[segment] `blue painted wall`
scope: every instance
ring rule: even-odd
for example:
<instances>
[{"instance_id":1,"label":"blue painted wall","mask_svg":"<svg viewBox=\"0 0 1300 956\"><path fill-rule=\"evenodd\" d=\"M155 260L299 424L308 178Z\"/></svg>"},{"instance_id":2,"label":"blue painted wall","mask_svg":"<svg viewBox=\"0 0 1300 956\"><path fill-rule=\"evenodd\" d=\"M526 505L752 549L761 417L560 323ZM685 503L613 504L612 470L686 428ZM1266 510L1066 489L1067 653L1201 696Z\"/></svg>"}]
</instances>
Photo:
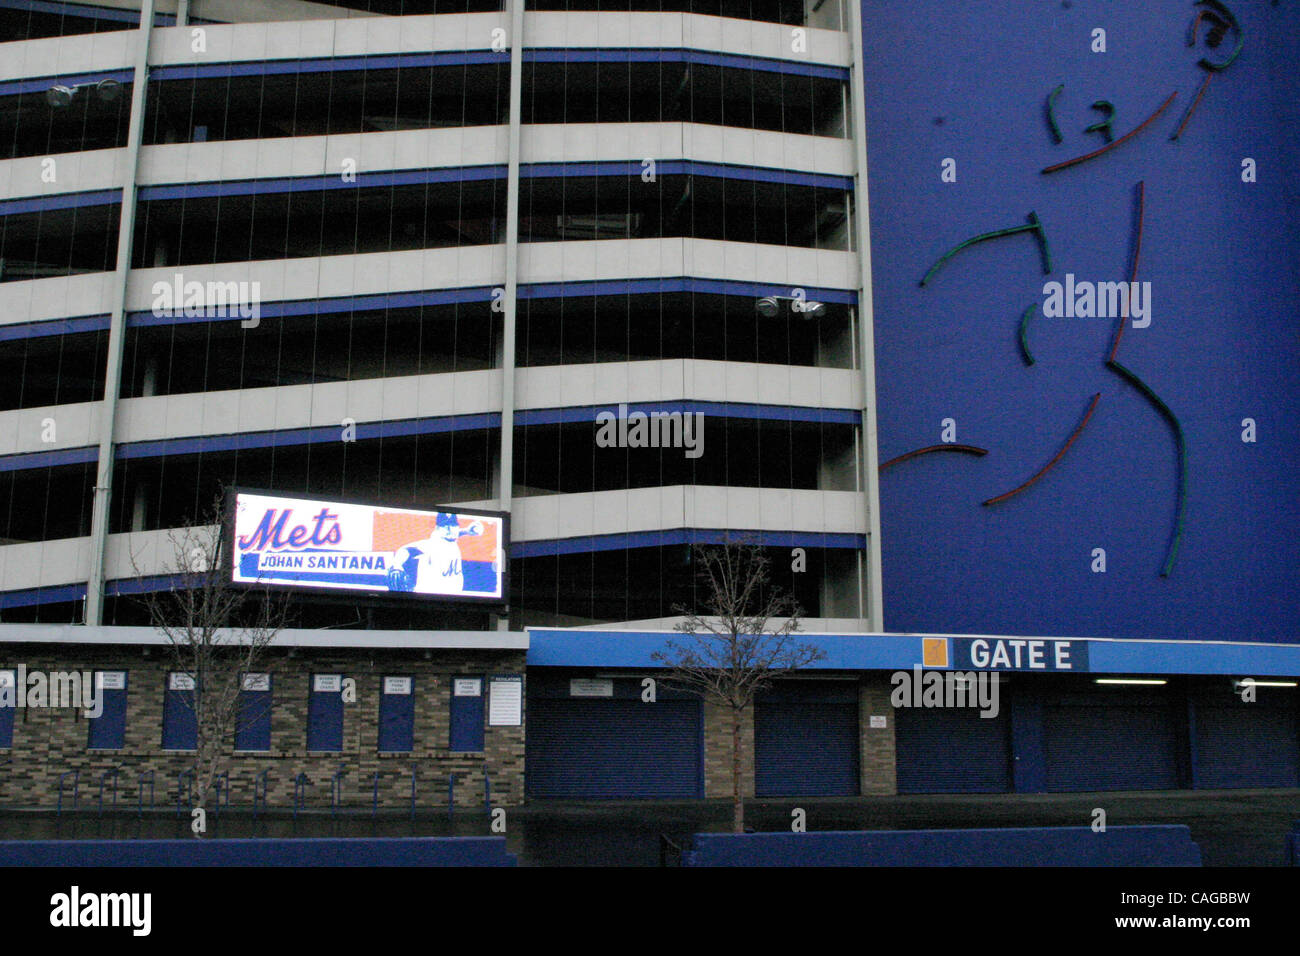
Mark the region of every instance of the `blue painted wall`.
<instances>
[{"instance_id":1,"label":"blue painted wall","mask_svg":"<svg viewBox=\"0 0 1300 956\"><path fill-rule=\"evenodd\" d=\"M956 419L957 441L988 448L987 457L933 454L887 469L881 477L886 629L896 630L1295 642L1300 599L1300 162L1300 6L1292 0L1228 0L1245 31L1238 61L1214 77L1179 142L1170 141L1204 76L1197 58L1226 56L1232 37L1216 50L1185 44L1197 8L1188 0L1122 4L1092 0L976 0L864 0L869 165L881 461L940 441L940 420ZM1186 435L1189 491L1181 552L1169 578L1160 577L1174 522L1177 461L1173 431L1142 395L1106 367L1114 320L1041 317L1047 279L1128 280L1138 181L1147 185L1139 280L1152 282L1152 325L1126 329L1117 359L1148 383L1181 420ZM1051 276L1044 276L1037 246L1029 234L994 240L959 254L923 289L918 281L942 254L971 235L1024 223L1032 209L1044 223L1055 261ZM1088 105L1103 98L1114 103L1116 137L1136 128L1175 90L1175 101L1153 124L1104 156L1048 176L1040 169L1101 147L1103 139L1082 129L1102 116ZM1093 419L1057 467L1020 496L988 508L980 502L1016 487L1053 458L1100 391ZM1024 365L1017 341L1018 317L1031 302L1040 307L1029 334L1036 365ZM1064 83L1056 108L1064 143L1053 144L1045 116L1045 97ZM957 182L941 183L941 160L957 160ZM1241 182L1242 158L1257 161L1258 182ZM1245 416L1258 422L1258 443L1240 440ZM1089 50L1095 27L1106 29L1107 53ZM1093 548L1106 550L1107 573L1090 571Z\"/></svg>"}]
</instances>

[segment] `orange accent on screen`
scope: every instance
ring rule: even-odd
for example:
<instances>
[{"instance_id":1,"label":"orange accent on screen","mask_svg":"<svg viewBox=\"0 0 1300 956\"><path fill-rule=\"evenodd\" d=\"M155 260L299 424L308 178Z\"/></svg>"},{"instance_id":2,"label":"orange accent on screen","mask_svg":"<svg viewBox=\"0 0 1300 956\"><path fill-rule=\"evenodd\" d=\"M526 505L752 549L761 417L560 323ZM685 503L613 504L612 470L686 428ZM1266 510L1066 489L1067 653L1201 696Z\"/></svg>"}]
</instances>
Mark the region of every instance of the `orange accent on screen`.
<instances>
[{"instance_id":1,"label":"orange accent on screen","mask_svg":"<svg viewBox=\"0 0 1300 956\"><path fill-rule=\"evenodd\" d=\"M436 515L417 515L376 511L373 516L372 551L395 551L413 542L429 538L434 530L436 521Z\"/></svg>"},{"instance_id":2,"label":"orange accent on screen","mask_svg":"<svg viewBox=\"0 0 1300 956\"><path fill-rule=\"evenodd\" d=\"M482 535L462 535L457 542L461 550L462 560L490 562L496 560L498 552L498 542L497 525L483 518L482 523L483 531ZM461 517L460 522L461 526L467 528L475 519Z\"/></svg>"}]
</instances>

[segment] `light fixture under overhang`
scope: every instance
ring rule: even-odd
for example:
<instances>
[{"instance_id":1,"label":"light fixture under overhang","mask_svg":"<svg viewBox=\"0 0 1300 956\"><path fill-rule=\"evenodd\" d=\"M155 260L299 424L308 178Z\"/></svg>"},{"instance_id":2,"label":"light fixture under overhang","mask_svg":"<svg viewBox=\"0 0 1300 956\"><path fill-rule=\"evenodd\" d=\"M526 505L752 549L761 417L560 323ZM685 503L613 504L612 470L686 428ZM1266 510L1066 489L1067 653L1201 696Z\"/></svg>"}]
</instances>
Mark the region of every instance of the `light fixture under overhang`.
<instances>
[{"instance_id":1,"label":"light fixture under overhang","mask_svg":"<svg viewBox=\"0 0 1300 956\"><path fill-rule=\"evenodd\" d=\"M1233 683L1234 687L1248 686L1263 687L1287 687L1292 688L1300 686L1300 682L1294 681L1278 681L1258 680L1251 678L1246 678L1242 679L1234 679Z\"/></svg>"},{"instance_id":2,"label":"light fixture under overhang","mask_svg":"<svg viewBox=\"0 0 1300 956\"><path fill-rule=\"evenodd\" d=\"M1097 678L1094 682L1098 684L1119 685L1163 685L1167 684L1167 680L1159 679Z\"/></svg>"}]
</instances>

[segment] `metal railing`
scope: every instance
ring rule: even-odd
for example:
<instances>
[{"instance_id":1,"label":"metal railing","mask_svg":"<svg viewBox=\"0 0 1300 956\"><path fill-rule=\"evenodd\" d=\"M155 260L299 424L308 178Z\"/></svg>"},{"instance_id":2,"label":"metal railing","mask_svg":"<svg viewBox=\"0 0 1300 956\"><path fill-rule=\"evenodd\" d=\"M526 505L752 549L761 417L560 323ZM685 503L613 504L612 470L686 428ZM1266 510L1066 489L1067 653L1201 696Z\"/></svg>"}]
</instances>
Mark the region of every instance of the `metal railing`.
<instances>
[{"instance_id":1,"label":"metal railing","mask_svg":"<svg viewBox=\"0 0 1300 956\"><path fill-rule=\"evenodd\" d=\"M294 785L294 819L296 820L301 809L305 801L306 788L310 784L310 780L305 773L301 773L295 778Z\"/></svg>"},{"instance_id":2,"label":"metal railing","mask_svg":"<svg viewBox=\"0 0 1300 956\"><path fill-rule=\"evenodd\" d=\"M195 773L193 769L179 771L177 778L177 817L184 816L184 807L193 807L193 788ZM184 803L182 799L183 794L185 798ZM185 788L183 792L182 788L183 784Z\"/></svg>"},{"instance_id":3,"label":"metal railing","mask_svg":"<svg viewBox=\"0 0 1300 956\"><path fill-rule=\"evenodd\" d=\"M254 781L253 804L253 816L256 820L258 813L259 795L263 812L267 812L268 806L267 801L269 785L269 767L255 776Z\"/></svg>"},{"instance_id":4,"label":"metal railing","mask_svg":"<svg viewBox=\"0 0 1300 956\"><path fill-rule=\"evenodd\" d=\"M59 776L59 784L58 801L56 814L61 816L62 811L65 780L70 776L73 778L73 812L77 810L79 794L79 769L67 771Z\"/></svg>"},{"instance_id":5,"label":"metal railing","mask_svg":"<svg viewBox=\"0 0 1300 956\"><path fill-rule=\"evenodd\" d=\"M143 817L143 802L144 782L146 777L148 778L150 797L150 806L151 812L154 808L155 802L155 771L151 769L147 771L142 771L138 776L137 784L138 806L137 817Z\"/></svg>"},{"instance_id":6,"label":"metal railing","mask_svg":"<svg viewBox=\"0 0 1300 956\"><path fill-rule=\"evenodd\" d=\"M331 815L337 814L341 803L342 791L342 778L346 771L346 764L340 764L339 768L333 776L331 782Z\"/></svg>"},{"instance_id":7,"label":"metal railing","mask_svg":"<svg viewBox=\"0 0 1300 956\"><path fill-rule=\"evenodd\" d=\"M677 844L666 835L661 833L659 839L659 867L681 867L684 852L683 847Z\"/></svg>"},{"instance_id":8,"label":"metal railing","mask_svg":"<svg viewBox=\"0 0 1300 956\"><path fill-rule=\"evenodd\" d=\"M220 773L216 778L214 782L216 794L215 816L219 817L223 803L223 797L226 806L229 806L230 794L229 771Z\"/></svg>"},{"instance_id":9,"label":"metal railing","mask_svg":"<svg viewBox=\"0 0 1300 956\"><path fill-rule=\"evenodd\" d=\"M102 772L99 779L98 800L98 807L97 814L101 817L103 812L104 790L106 780L110 775L112 778L112 809L116 810L118 782L118 776L122 767L120 765L106 769Z\"/></svg>"}]
</instances>

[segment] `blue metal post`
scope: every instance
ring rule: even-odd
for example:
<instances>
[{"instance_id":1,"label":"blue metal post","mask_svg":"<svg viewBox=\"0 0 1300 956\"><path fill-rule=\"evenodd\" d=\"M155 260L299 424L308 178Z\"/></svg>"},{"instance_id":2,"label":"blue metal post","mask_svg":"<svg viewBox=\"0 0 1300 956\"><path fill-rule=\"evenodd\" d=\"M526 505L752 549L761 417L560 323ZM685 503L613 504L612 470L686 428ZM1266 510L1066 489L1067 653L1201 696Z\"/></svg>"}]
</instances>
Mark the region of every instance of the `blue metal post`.
<instances>
[{"instance_id":1,"label":"blue metal post","mask_svg":"<svg viewBox=\"0 0 1300 956\"><path fill-rule=\"evenodd\" d=\"M338 770L333 777L331 787L332 806L331 811L333 815L337 813L341 799L341 778L345 772L346 766L341 764Z\"/></svg>"},{"instance_id":2,"label":"blue metal post","mask_svg":"<svg viewBox=\"0 0 1300 956\"><path fill-rule=\"evenodd\" d=\"M448 780L448 809L449 817L454 815L454 800L455 772L450 772Z\"/></svg>"},{"instance_id":3,"label":"blue metal post","mask_svg":"<svg viewBox=\"0 0 1300 956\"><path fill-rule=\"evenodd\" d=\"M98 806L97 813L102 817L103 807L104 786L107 777L111 775L113 779L112 796L113 809L115 810L116 806L116 801L117 783L120 766L104 770L100 777L98 793Z\"/></svg>"},{"instance_id":4,"label":"blue metal post","mask_svg":"<svg viewBox=\"0 0 1300 956\"><path fill-rule=\"evenodd\" d=\"M183 816L182 791L182 783L186 783L185 798L185 805L193 807L193 783L195 773L193 769L178 772L177 797L177 816Z\"/></svg>"},{"instance_id":5,"label":"blue metal post","mask_svg":"<svg viewBox=\"0 0 1300 956\"><path fill-rule=\"evenodd\" d=\"M484 773L485 793L485 809L490 815L492 811L490 778L485 767Z\"/></svg>"},{"instance_id":6,"label":"blue metal post","mask_svg":"<svg viewBox=\"0 0 1300 956\"><path fill-rule=\"evenodd\" d=\"M268 778L269 768L264 770L255 777L254 784L254 792L253 809L254 819L257 815L259 789L260 789L262 808L264 812L268 809L268 799L267 799L269 784Z\"/></svg>"},{"instance_id":7,"label":"blue metal post","mask_svg":"<svg viewBox=\"0 0 1300 956\"><path fill-rule=\"evenodd\" d=\"M224 772L215 778L216 793L215 816L219 817L222 805L223 793L228 806L229 800L229 776L228 772Z\"/></svg>"},{"instance_id":8,"label":"blue metal post","mask_svg":"<svg viewBox=\"0 0 1300 956\"><path fill-rule=\"evenodd\" d=\"M416 790L417 768L412 764L411 771L411 785L410 808L410 816L413 821L416 813Z\"/></svg>"},{"instance_id":9,"label":"blue metal post","mask_svg":"<svg viewBox=\"0 0 1300 956\"><path fill-rule=\"evenodd\" d=\"M73 811L77 811L79 787L79 769L66 772L60 775L59 782L59 787L57 815L61 815L64 789L64 782L68 776L72 776L74 781L73 804Z\"/></svg>"},{"instance_id":10,"label":"blue metal post","mask_svg":"<svg viewBox=\"0 0 1300 956\"><path fill-rule=\"evenodd\" d=\"M138 816L143 817L143 784L146 777L148 777L150 788L150 805L151 811L154 807L155 801L155 772L152 770L144 771L139 774L137 783L138 789Z\"/></svg>"},{"instance_id":11,"label":"blue metal post","mask_svg":"<svg viewBox=\"0 0 1300 956\"><path fill-rule=\"evenodd\" d=\"M300 773L295 780L295 794L294 819L296 820L300 809L305 798L305 793L306 787L309 781L305 773Z\"/></svg>"},{"instance_id":12,"label":"blue metal post","mask_svg":"<svg viewBox=\"0 0 1300 956\"><path fill-rule=\"evenodd\" d=\"M372 817L377 816L378 789L380 776L380 772L375 772L373 776L372 805Z\"/></svg>"}]
</instances>

